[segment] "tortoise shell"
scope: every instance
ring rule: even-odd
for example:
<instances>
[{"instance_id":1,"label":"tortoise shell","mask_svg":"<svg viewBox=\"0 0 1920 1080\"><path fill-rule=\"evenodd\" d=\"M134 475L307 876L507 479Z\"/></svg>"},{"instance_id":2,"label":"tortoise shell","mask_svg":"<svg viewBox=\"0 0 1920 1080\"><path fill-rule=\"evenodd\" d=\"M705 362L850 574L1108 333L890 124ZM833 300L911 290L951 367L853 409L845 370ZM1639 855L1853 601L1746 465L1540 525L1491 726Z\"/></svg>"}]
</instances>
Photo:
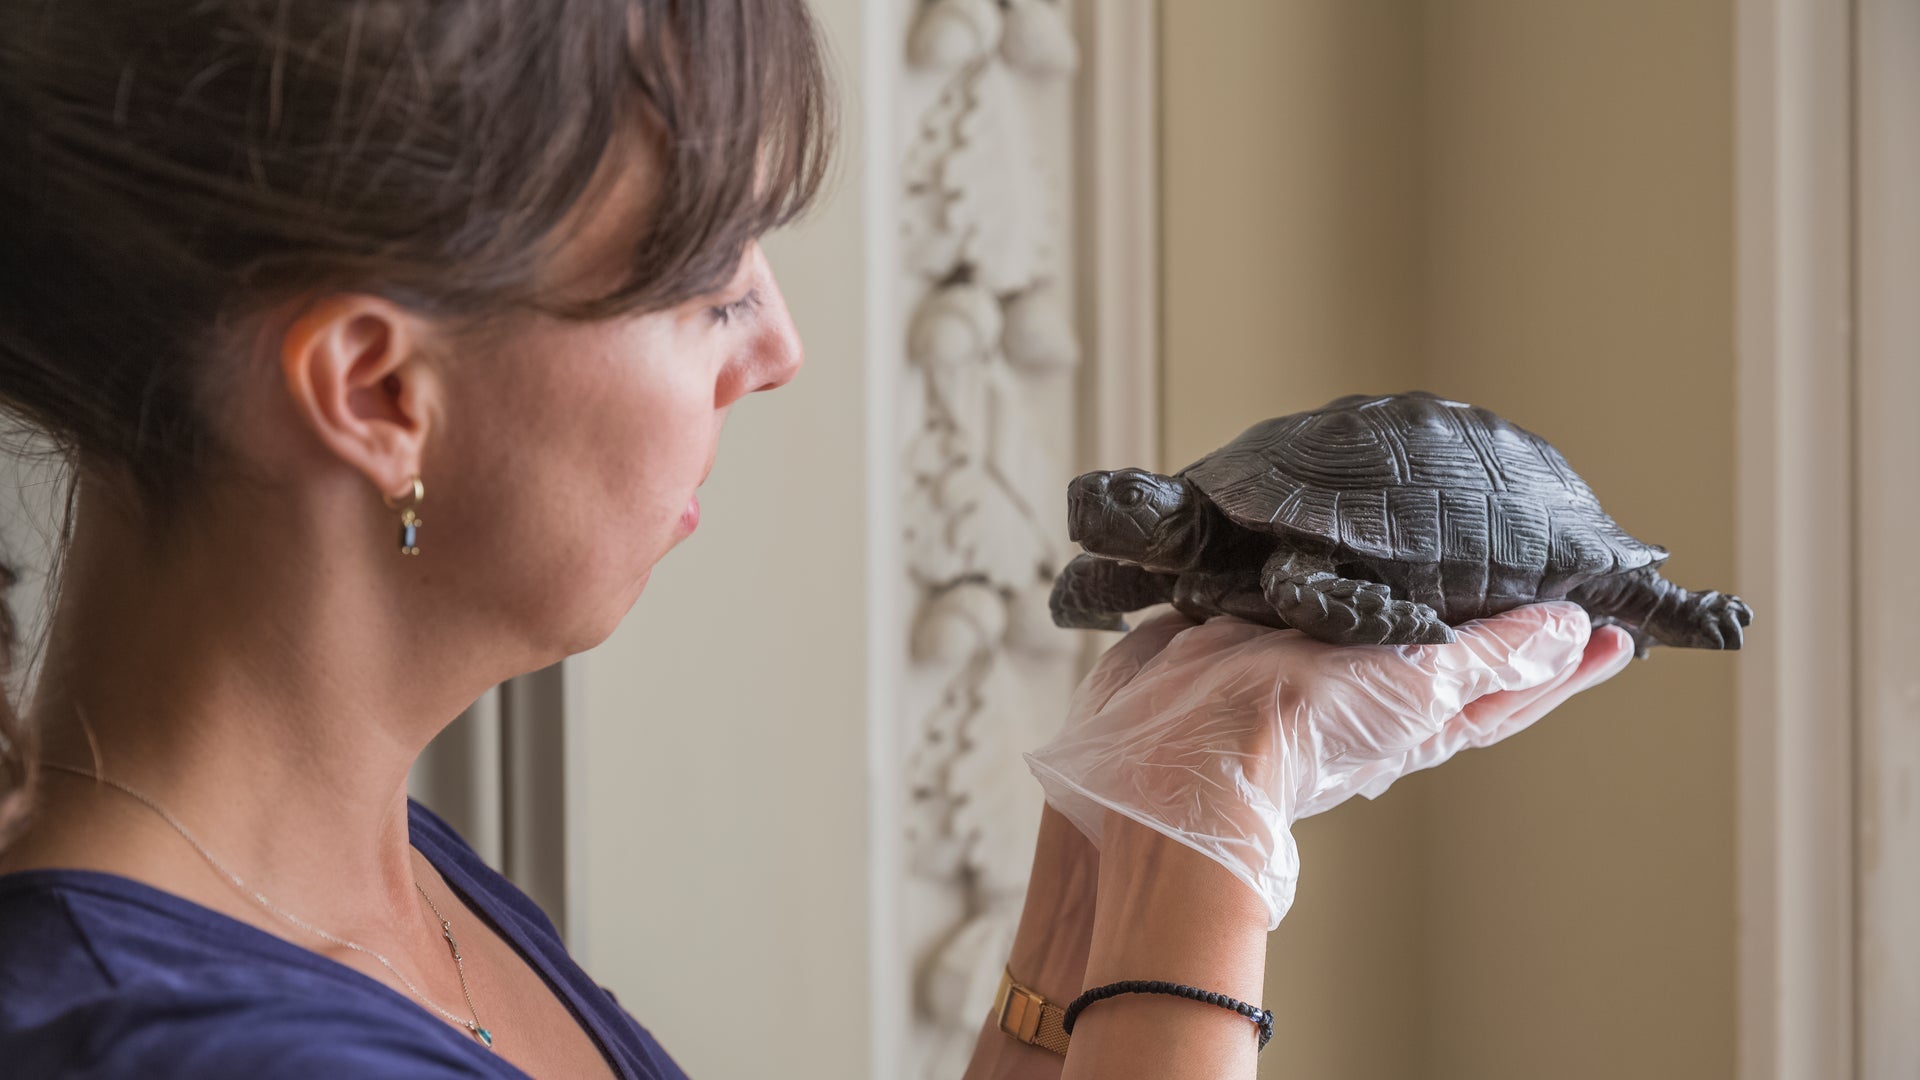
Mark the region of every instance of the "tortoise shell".
<instances>
[{"instance_id":1,"label":"tortoise shell","mask_svg":"<svg viewBox=\"0 0 1920 1080\"><path fill-rule=\"evenodd\" d=\"M1638 540L1617 525L1560 453L1546 441L1485 409L1422 392L1379 396L1349 394L1320 409L1263 421L1180 472L1233 522L1247 529L1315 541L1379 560L1417 564L1459 559L1494 565L1542 567L1561 575L1601 575L1663 563L1667 550Z\"/></svg>"}]
</instances>

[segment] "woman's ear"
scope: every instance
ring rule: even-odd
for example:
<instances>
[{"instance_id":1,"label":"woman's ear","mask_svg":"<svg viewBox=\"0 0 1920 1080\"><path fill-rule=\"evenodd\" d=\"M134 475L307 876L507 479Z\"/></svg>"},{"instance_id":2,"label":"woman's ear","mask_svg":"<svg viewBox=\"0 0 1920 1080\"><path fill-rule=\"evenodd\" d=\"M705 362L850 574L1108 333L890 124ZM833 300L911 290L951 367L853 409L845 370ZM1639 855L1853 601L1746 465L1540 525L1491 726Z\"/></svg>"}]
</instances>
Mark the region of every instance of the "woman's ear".
<instances>
[{"instance_id":1,"label":"woman's ear","mask_svg":"<svg viewBox=\"0 0 1920 1080\"><path fill-rule=\"evenodd\" d=\"M318 441L341 460L362 472L385 494L403 495L411 477L419 473L431 418L438 409L440 389L425 350L432 329L424 320L385 300L361 293L329 296L307 307L286 330L280 342L280 368L296 414L303 418Z\"/></svg>"}]
</instances>

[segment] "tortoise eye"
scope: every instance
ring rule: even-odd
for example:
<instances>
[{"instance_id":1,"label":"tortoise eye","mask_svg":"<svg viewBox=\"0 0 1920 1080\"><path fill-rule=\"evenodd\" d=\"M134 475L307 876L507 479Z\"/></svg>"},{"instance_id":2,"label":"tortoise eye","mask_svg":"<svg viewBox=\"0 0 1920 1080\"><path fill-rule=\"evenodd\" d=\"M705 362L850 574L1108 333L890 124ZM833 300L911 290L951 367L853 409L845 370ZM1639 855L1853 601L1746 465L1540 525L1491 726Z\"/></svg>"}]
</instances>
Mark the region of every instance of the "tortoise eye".
<instances>
[{"instance_id":1,"label":"tortoise eye","mask_svg":"<svg viewBox=\"0 0 1920 1080\"><path fill-rule=\"evenodd\" d=\"M1124 507L1134 507L1140 505L1144 500L1144 493L1138 486L1128 486L1117 495L1117 502Z\"/></svg>"}]
</instances>

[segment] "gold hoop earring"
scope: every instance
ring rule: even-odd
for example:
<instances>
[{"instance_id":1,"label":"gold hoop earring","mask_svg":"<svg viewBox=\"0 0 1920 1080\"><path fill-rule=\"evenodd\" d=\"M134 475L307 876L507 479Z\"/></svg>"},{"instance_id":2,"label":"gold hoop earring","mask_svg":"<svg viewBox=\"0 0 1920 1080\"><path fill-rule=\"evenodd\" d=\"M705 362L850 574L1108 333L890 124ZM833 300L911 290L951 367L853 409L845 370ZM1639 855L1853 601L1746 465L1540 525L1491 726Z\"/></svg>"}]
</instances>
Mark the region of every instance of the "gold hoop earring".
<instances>
[{"instance_id":1,"label":"gold hoop earring","mask_svg":"<svg viewBox=\"0 0 1920 1080\"><path fill-rule=\"evenodd\" d=\"M418 528L425 523L416 513L414 509L424 498L424 487L422 479L416 474L411 479L410 491L404 496L405 502L396 502L394 497L383 492L381 497L387 508L401 510L400 550L403 554L416 556L421 553L417 543Z\"/></svg>"}]
</instances>

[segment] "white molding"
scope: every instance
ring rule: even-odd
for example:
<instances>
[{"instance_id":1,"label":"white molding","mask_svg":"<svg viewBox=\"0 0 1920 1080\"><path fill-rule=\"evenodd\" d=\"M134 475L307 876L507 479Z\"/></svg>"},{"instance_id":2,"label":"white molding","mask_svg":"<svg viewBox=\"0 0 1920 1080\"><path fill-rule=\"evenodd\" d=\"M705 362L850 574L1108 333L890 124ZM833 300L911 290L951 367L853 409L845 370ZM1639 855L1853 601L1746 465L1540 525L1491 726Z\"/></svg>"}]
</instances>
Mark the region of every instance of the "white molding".
<instances>
[{"instance_id":1,"label":"white molding","mask_svg":"<svg viewBox=\"0 0 1920 1080\"><path fill-rule=\"evenodd\" d=\"M891 786L874 803L901 843L895 869L899 919L890 984L911 986L905 1052L888 1077L945 1080L963 1072L1011 943L1029 867L1041 796L1019 757L1057 726L1075 677L1074 641L1046 618L1050 577L1066 559L1062 499L1074 463L1080 345L1073 304L1081 273L1074 241L1076 95L1072 81L1080 53L1069 5L1057 0L931 0L915 4L899 44L891 129L901 140L894 183L901 215L893 300L895 379L886 399L897 403L898 511L893 572L906 589L906 634L875 650L873 665L900 669L898 685L875 686L901 704L892 731L872 739Z\"/></svg>"},{"instance_id":2,"label":"white molding","mask_svg":"<svg viewBox=\"0 0 1920 1080\"><path fill-rule=\"evenodd\" d=\"M567 853L567 766L569 755L565 718L567 714L565 663L557 663L510 679L498 688L500 728L500 826L502 833L502 872L547 913L565 935L569 911Z\"/></svg>"},{"instance_id":3,"label":"white molding","mask_svg":"<svg viewBox=\"0 0 1920 1080\"><path fill-rule=\"evenodd\" d=\"M1086 351L1083 426L1087 466L1161 468L1161 277L1159 182L1159 0L1098 0L1079 7L1087 67L1081 85L1082 144L1079 155L1078 196L1081 213L1082 320Z\"/></svg>"},{"instance_id":4,"label":"white molding","mask_svg":"<svg viewBox=\"0 0 1920 1080\"><path fill-rule=\"evenodd\" d=\"M559 922L569 952L585 964L593 949L590 912L592 865L588 856L595 805L588 766L592 743L585 707L585 665L563 660L559 665L562 701L559 714L548 722L561 732L561 754L565 781L559 794L563 824L562 848L564 875L562 883L563 895Z\"/></svg>"},{"instance_id":5,"label":"white molding","mask_svg":"<svg viewBox=\"0 0 1920 1080\"><path fill-rule=\"evenodd\" d=\"M1854 863L1853 520L1850 449L1852 340L1851 30L1848 4L1839 0L1738 0L1737 16L1738 457L1739 585L1759 613L1739 668L1738 752L1739 1076L1744 1080L1854 1077Z\"/></svg>"},{"instance_id":6,"label":"white molding","mask_svg":"<svg viewBox=\"0 0 1920 1080\"><path fill-rule=\"evenodd\" d=\"M865 463L866 627L866 772L868 795L868 983L870 987L870 1077L874 1080L904 1076L912 1049L913 991L911 972L902 961L906 860L901 825L906 794L900 787L902 671L910 592L904 579L901 534L897 355L905 333L901 316L899 159L901 155L895 87L904 79L900 43L912 10L900 0L862 0L861 84L867 90L842 107L861 109L860 127L868 144L860 156L865 241L864 310Z\"/></svg>"},{"instance_id":7,"label":"white molding","mask_svg":"<svg viewBox=\"0 0 1920 1080\"><path fill-rule=\"evenodd\" d=\"M480 697L434 739L417 759L409 776L409 794L447 820L491 867L502 868L504 847L501 751L502 747L501 688L495 687Z\"/></svg>"},{"instance_id":8,"label":"white molding","mask_svg":"<svg viewBox=\"0 0 1920 1080\"><path fill-rule=\"evenodd\" d=\"M1859 1065L1862 1078L1920 1078L1920 920L1920 717L1920 623L1920 562L1913 553L1913 538L1920 535L1920 503L1913 498L1916 468L1920 468L1920 360L1920 307L1911 295L1920 278L1920 213L1913 196L1920 188L1920 6L1908 0L1859 0L1858 15L1858 378L1856 439L1858 536L1859 778Z\"/></svg>"},{"instance_id":9,"label":"white molding","mask_svg":"<svg viewBox=\"0 0 1920 1080\"><path fill-rule=\"evenodd\" d=\"M896 133L901 230L896 251L872 250L878 264L902 267L873 306L898 320L873 329L876 355L902 355L885 380L871 383L874 400L899 402L897 426L872 437L900 455L886 470L906 495L893 531L868 532L894 580L872 590L874 700L899 702L898 712L869 735L876 776L875 907L892 925L875 927L876 942L897 942L873 974L876 987L909 985L903 1039L876 1036L876 1076L932 1080L961 1074L1017 923L1041 798L1019 755L1053 733L1080 671L1080 639L1052 626L1046 614L1051 576L1069 555L1062 514L1067 479L1091 460L1152 466L1158 459L1159 284L1154 0L921 0L884 9L908 14L893 70L873 73L873 83L897 88L871 129ZM892 1029L901 1017L881 1012L875 1024Z\"/></svg>"},{"instance_id":10,"label":"white molding","mask_svg":"<svg viewBox=\"0 0 1920 1080\"><path fill-rule=\"evenodd\" d=\"M568 718L567 665L560 663L500 683L478 699L424 749L409 775L409 793L447 820L489 864L504 874L544 909L565 934L578 904L573 853L585 838L584 804L570 779L578 781L576 744L584 724L578 717Z\"/></svg>"}]
</instances>

